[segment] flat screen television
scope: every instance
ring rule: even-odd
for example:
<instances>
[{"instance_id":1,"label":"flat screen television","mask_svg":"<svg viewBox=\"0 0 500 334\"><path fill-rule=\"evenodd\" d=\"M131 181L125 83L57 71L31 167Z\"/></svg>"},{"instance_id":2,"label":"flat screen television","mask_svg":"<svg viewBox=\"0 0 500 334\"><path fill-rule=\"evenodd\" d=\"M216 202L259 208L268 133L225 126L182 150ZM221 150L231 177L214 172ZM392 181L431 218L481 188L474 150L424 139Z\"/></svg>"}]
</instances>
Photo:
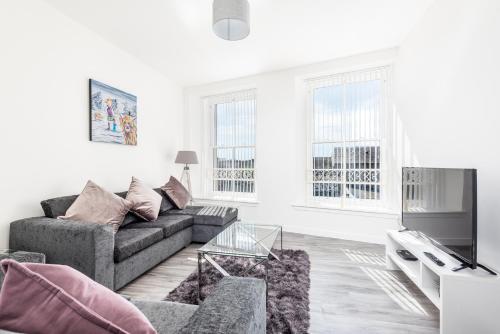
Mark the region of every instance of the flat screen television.
<instances>
[{"instance_id":1,"label":"flat screen television","mask_svg":"<svg viewBox=\"0 0 500 334\"><path fill-rule=\"evenodd\" d=\"M422 235L439 248L458 260L468 267L475 269L477 265L477 171L472 169L426 168L403 167L402 172L402 225L407 229Z\"/></svg>"}]
</instances>

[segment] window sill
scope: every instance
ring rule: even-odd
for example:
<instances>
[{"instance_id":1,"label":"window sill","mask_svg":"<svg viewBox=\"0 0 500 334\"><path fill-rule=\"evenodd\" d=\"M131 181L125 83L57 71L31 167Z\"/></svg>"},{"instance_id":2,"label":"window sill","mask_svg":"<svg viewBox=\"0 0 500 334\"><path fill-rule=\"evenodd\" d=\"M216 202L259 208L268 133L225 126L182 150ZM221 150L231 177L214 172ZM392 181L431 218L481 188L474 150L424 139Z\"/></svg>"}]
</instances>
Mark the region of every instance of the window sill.
<instances>
[{"instance_id":1,"label":"window sill","mask_svg":"<svg viewBox=\"0 0 500 334\"><path fill-rule=\"evenodd\" d=\"M399 213L393 210L386 209L368 208L342 208L331 206L323 205L316 203L295 203L291 206L298 210L308 211L323 212L343 214L351 215L364 216L375 216L379 218L390 219L398 219L400 215Z\"/></svg>"},{"instance_id":2,"label":"window sill","mask_svg":"<svg viewBox=\"0 0 500 334\"><path fill-rule=\"evenodd\" d=\"M216 198L212 198L208 197L206 198L193 198L193 202L196 204L220 204L222 203L223 205L227 204L230 206L236 204L247 206L255 206L261 203L259 201L255 199L234 199Z\"/></svg>"}]
</instances>

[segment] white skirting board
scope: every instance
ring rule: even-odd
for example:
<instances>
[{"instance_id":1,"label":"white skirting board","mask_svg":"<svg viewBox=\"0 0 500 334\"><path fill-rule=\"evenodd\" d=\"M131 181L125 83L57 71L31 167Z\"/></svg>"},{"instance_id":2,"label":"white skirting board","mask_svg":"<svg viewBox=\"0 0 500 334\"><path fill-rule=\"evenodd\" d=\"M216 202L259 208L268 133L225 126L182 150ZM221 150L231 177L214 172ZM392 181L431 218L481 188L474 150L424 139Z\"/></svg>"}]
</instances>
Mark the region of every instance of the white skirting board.
<instances>
[{"instance_id":1,"label":"white skirting board","mask_svg":"<svg viewBox=\"0 0 500 334\"><path fill-rule=\"evenodd\" d=\"M500 333L500 277L492 275L479 268L474 270L468 268L454 273L451 269L459 266L459 262L424 239L420 238L409 232L400 232L391 230L387 232L386 251L387 269L392 270L402 270L440 310L440 334L469 334L473 333L490 334ZM415 261L407 261L403 259L395 252L399 249L406 249L419 259ZM446 266L440 267L425 256L423 252L430 252L440 259Z\"/></svg>"}]
</instances>

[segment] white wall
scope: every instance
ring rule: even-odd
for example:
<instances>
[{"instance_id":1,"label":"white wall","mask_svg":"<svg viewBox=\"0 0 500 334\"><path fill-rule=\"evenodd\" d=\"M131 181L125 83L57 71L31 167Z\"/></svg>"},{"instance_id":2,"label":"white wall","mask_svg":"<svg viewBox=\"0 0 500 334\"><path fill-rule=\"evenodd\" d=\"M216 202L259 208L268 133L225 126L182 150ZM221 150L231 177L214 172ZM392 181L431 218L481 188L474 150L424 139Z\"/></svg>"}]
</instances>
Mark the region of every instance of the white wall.
<instances>
[{"instance_id":1,"label":"white wall","mask_svg":"<svg viewBox=\"0 0 500 334\"><path fill-rule=\"evenodd\" d=\"M500 213L499 209L500 175L500 156L498 146L500 142L500 80L500 2L496 0L438 0L430 8L422 20L402 45L396 65L396 101L403 128L411 145L411 154L407 154L407 158L416 160L423 166L478 168L478 178L479 260L500 269Z\"/></svg>"},{"instance_id":2,"label":"white wall","mask_svg":"<svg viewBox=\"0 0 500 334\"><path fill-rule=\"evenodd\" d=\"M39 202L43 199L80 192L88 178L92 180L112 191L127 190L132 174L155 186L163 185L170 173L177 174L181 171L172 164L176 151L182 145L182 89L169 80L41 1L25 0L21 1L1 1L0 6L0 116L1 174L2 178L0 196L0 248L8 246L8 225L15 219L43 214ZM93 78L138 96L138 146L134 147L112 144L88 142L88 78Z\"/></svg>"},{"instance_id":3,"label":"white wall","mask_svg":"<svg viewBox=\"0 0 500 334\"><path fill-rule=\"evenodd\" d=\"M304 78L385 64L394 60L397 50L391 49L342 59L248 77L189 88L185 89L185 146L201 153L205 145L204 140L203 110L200 99L204 96L250 88L256 88L257 100L257 157L256 162L257 172L258 204L240 204L241 215L243 219L260 223L269 223L283 224L284 230L318 235L366 241L384 242L384 230L397 227L397 216L393 214L380 214L333 210L320 210L295 206L304 204L306 191L306 112ZM193 190L195 197L203 197L201 177L207 174L204 166L193 166Z\"/></svg>"}]
</instances>

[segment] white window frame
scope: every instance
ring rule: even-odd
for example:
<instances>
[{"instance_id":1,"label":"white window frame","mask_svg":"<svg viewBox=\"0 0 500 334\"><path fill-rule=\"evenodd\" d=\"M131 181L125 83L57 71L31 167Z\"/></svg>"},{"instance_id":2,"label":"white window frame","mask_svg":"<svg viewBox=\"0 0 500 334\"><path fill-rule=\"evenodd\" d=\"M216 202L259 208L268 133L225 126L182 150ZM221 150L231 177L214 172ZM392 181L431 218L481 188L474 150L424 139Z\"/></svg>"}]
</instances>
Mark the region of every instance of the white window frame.
<instances>
[{"instance_id":1,"label":"white window frame","mask_svg":"<svg viewBox=\"0 0 500 334\"><path fill-rule=\"evenodd\" d=\"M204 97L202 100L203 106L205 138L205 144L203 155L203 168L205 175L202 179L205 198L214 200L223 201L246 202L257 202L258 181L257 166L257 110L258 110L256 89L246 89L244 90L235 91ZM251 146L225 146L224 148L233 149L233 159L234 157L234 150L238 148L254 148L254 163L253 174L254 192L248 193L230 191L224 192L214 191L214 152L217 147L215 145L216 140L215 117L216 105L236 101L248 100L250 99L254 100L254 121L255 145ZM232 174L236 168L235 168L233 162L232 169Z\"/></svg>"},{"instance_id":2,"label":"white window frame","mask_svg":"<svg viewBox=\"0 0 500 334\"><path fill-rule=\"evenodd\" d=\"M392 64L334 73L324 76L305 79L306 91L307 134L306 195L306 205L313 207L331 208L333 209L361 211L387 211L392 209L394 198L394 186L393 181L388 178L388 173L393 172L393 167L389 162L388 156L389 148L388 132L389 128L390 112L389 108L392 104ZM384 71L383 82L383 90L384 94L382 103L380 109L380 116L379 125L380 137L376 139L380 144L380 200L368 199L364 200L360 199L351 199L345 197L347 180L345 171L347 170L345 164L347 157L345 147L345 138L342 134L343 158L342 169L344 172L342 176L343 194L341 198L314 196L313 161L314 111L314 89L331 85L324 82L334 82L340 80L341 84L346 84L345 77L348 75L354 75L359 73L375 71L378 70ZM369 140L358 140L360 142Z\"/></svg>"}]
</instances>

